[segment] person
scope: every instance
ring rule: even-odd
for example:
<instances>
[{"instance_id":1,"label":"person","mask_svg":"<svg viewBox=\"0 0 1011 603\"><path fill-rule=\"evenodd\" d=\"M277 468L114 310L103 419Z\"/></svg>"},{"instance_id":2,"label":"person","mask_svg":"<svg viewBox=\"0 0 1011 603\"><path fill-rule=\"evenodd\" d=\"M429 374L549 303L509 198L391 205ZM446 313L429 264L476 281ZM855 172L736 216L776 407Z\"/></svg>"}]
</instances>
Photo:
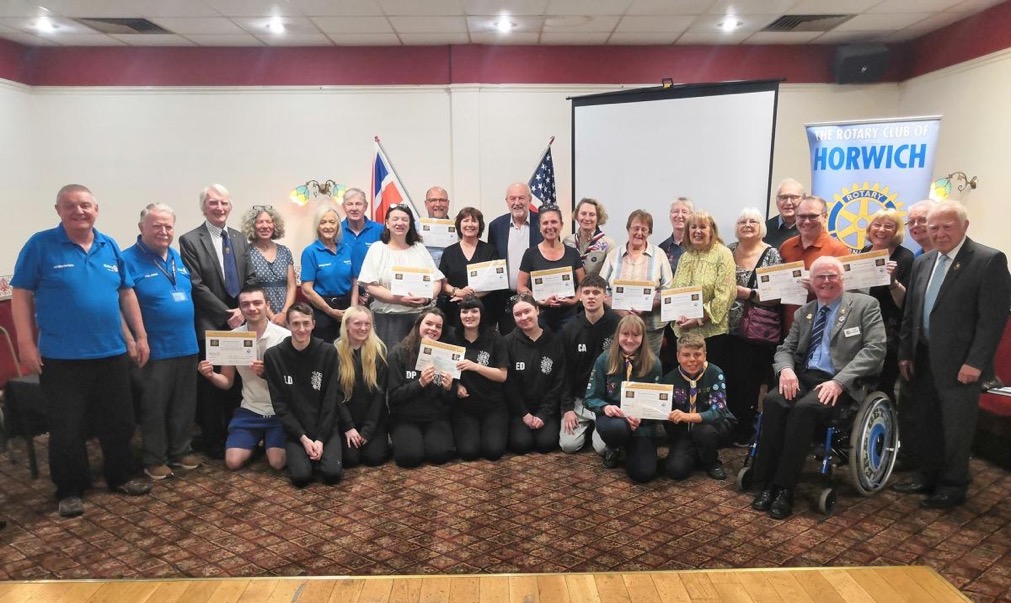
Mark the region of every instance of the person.
<instances>
[{"instance_id":1,"label":"person","mask_svg":"<svg viewBox=\"0 0 1011 603\"><path fill-rule=\"evenodd\" d=\"M358 304L358 289L352 249L343 239L342 226L335 208L325 204L318 207L314 215L317 239L303 250L301 256L301 289L304 297L315 310L316 319L313 336L332 344L339 335L342 317L348 308Z\"/></svg>"},{"instance_id":2,"label":"person","mask_svg":"<svg viewBox=\"0 0 1011 603\"><path fill-rule=\"evenodd\" d=\"M426 193L424 204L428 218L444 220L448 219L450 202L448 192L443 187L437 186L432 186ZM426 245L431 255L436 266L440 265L442 256L445 248Z\"/></svg>"},{"instance_id":3,"label":"person","mask_svg":"<svg viewBox=\"0 0 1011 603\"><path fill-rule=\"evenodd\" d=\"M560 403L565 391L565 357L562 339L549 330L541 327L538 320L540 307L530 294L519 293L510 301L516 329L504 338L510 362L506 387L511 416L509 424L509 449L516 454L525 454L533 450L544 453L554 450L558 444Z\"/></svg>"},{"instance_id":4,"label":"person","mask_svg":"<svg viewBox=\"0 0 1011 603\"><path fill-rule=\"evenodd\" d=\"M765 223L765 234L762 239L766 244L778 249L784 241L799 234L797 223L797 208L806 195L803 185L793 178L786 178L778 185L775 199L779 215L769 218Z\"/></svg>"},{"instance_id":5,"label":"person","mask_svg":"<svg viewBox=\"0 0 1011 603\"><path fill-rule=\"evenodd\" d=\"M969 224L968 212L959 202L944 202L933 208L928 215L928 229L934 249L914 261L900 337L899 367L904 377L912 382L917 418L920 466L912 481L895 485L892 489L904 493L929 494L921 503L922 507L940 509L964 504L970 479L969 460L977 417L981 375L990 374L995 353L1006 323L1011 302L1011 280L1005 253L976 242L966 236Z\"/></svg>"},{"instance_id":6,"label":"person","mask_svg":"<svg viewBox=\"0 0 1011 603\"><path fill-rule=\"evenodd\" d=\"M596 430L606 446L603 460L605 468L617 467L620 448L625 450L626 472L633 481L644 483L653 479L657 469L657 447L654 435L657 422L626 415L621 408L621 382L628 381L651 383L657 382L661 375L661 368L650 347L644 344L646 326L642 319L635 315L628 315L620 319L615 335L616 341L596 359L584 392L584 405L596 415Z\"/></svg>"},{"instance_id":7,"label":"person","mask_svg":"<svg viewBox=\"0 0 1011 603\"><path fill-rule=\"evenodd\" d=\"M385 342L400 342L410 330L417 316L427 308L433 306L443 285L444 276L435 265L418 232L411 212L406 205L393 205L387 213L385 226L379 244L372 245L366 255L359 278L359 283L365 286L372 299L371 308L375 316L375 329L380 339ZM391 290L394 267L420 269L429 271L430 284L421 285L423 290L409 291L407 295L394 295Z\"/></svg>"},{"instance_id":8,"label":"person","mask_svg":"<svg viewBox=\"0 0 1011 603\"><path fill-rule=\"evenodd\" d=\"M608 282L610 291L614 291L616 280L630 280L648 282L654 286L652 310L647 312L616 308L615 313L622 317L631 313L641 316L646 326L646 339L654 354L658 358L663 342L663 335L668 323L661 319L660 298L660 290L669 288L673 280L673 274L667 257L660 248L648 242L653 229L653 217L645 210L634 210L628 217L626 224L628 239L625 245L613 249L606 258L599 274Z\"/></svg>"},{"instance_id":9,"label":"person","mask_svg":"<svg viewBox=\"0 0 1011 603\"><path fill-rule=\"evenodd\" d=\"M504 339L495 331L493 326L484 324L484 304L477 296L469 296L461 301L459 305L461 328L456 331L452 344L467 348L464 357L457 365L461 372L456 391L457 398L452 410L453 435L458 455L466 462L482 457L489 460L498 460L506 452L509 422L507 405L503 386L508 374L509 358Z\"/></svg>"},{"instance_id":10,"label":"person","mask_svg":"<svg viewBox=\"0 0 1011 603\"><path fill-rule=\"evenodd\" d=\"M904 228L898 209L885 208L873 214L865 232L869 243L861 252L886 251L889 256L886 266L891 281L889 285L882 285L871 287L868 293L879 302L886 332L887 342L886 356L876 389L884 393L894 401L896 397L896 383L899 375L897 358L901 325L906 292L914 258L913 252L901 245L904 238Z\"/></svg>"},{"instance_id":11,"label":"person","mask_svg":"<svg viewBox=\"0 0 1011 603\"><path fill-rule=\"evenodd\" d=\"M445 317L440 309L428 308L419 313L411 330L389 355L388 400L390 415L390 434L394 461L399 467L410 468L419 466L426 461L438 465L449 461L454 451L453 433L450 418L451 405L456 397L456 385L452 376L431 365L419 371L416 366L423 338L442 342Z\"/></svg>"},{"instance_id":12,"label":"person","mask_svg":"<svg viewBox=\"0 0 1011 603\"><path fill-rule=\"evenodd\" d=\"M776 351L773 368L778 378L778 387L766 395L757 452L753 468L755 483L763 487L752 503L752 509L768 512L774 519L783 519L792 514L794 492L818 426L846 407L862 401L874 383L885 355L886 337L878 301L862 293L845 292L843 264L832 255L814 259L811 269L811 282L817 299L799 308L787 337Z\"/></svg>"},{"instance_id":13,"label":"person","mask_svg":"<svg viewBox=\"0 0 1011 603\"><path fill-rule=\"evenodd\" d=\"M574 213L577 230L563 239L564 244L578 250L586 276L598 274L605 258L610 250L616 247L616 241L604 233L599 227L606 224L608 216L603 204L595 199L583 197L575 207Z\"/></svg>"},{"instance_id":14,"label":"person","mask_svg":"<svg viewBox=\"0 0 1011 603\"><path fill-rule=\"evenodd\" d=\"M675 288L695 286L703 289L703 317L699 319L680 316L673 322L675 335L680 338L685 332L697 332L706 339L708 358L717 365L725 364L726 348L728 344L729 311L736 294L734 257L720 238L715 220L712 215L704 211L697 211L688 219L689 249L679 262L671 284Z\"/></svg>"},{"instance_id":15,"label":"person","mask_svg":"<svg viewBox=\"0 0 1011 603\"><path fill-rule=\"evenodd\" d=\"M225 465L229 470L238 471L250 460L262 441L269 465L276 470L282 470L286 463L286 438L283 427L272 406L268 385L264 377L264 356L267 350L283 342L292 333L267 319L267 304L265 291L257 285L247 285L239 292L238 301L245 323L231 331L255 333L256 360L245 366L221 366L219 371L207 360L199 361L198 370L203 377L216 388L227 391L234 385L236 373L241 377L242 400L228 425L228 435L225 445Z\"/></svg>"},{"instance_id":16,"label":"person","mask_svg":"<svg viewBox=\"0 0 1011 603\"><path fill-rule=\"evenodd\" d=\"M130 359L121 322L124 318L135 339L134 360L142 367L149 357L148 341L134 289L134 280L115 241L93 227L100 211L98 203L88 187L68 183L57 192L55 208L61 224L33 235L19 252L12 280L12 315L22 362L30 374L38 374L42 393L48 404L49 466L61 517L71 517L83 514L83 496L91 481L86 442L90 429L95 429L103 450L103 473L109 490L140 496L150 491L150 482L133 476L135 468L129 445L134 425L129 372Z\"/></svg>"},{"instance_id":17,"label":"person","mask_svg":"<svg viewBox=\"0 0 1011 603\"><path fill-rule=\"evenodd\" d=\"M671 203L669 217L672 229L672 235L660 243L658 247L666 254L672 271L676 271L679 260L687 250L688 246L687 231L686 227L689 219L695 210L693 201L686 197L679 197Z\"/></svg>"},{"instance_id":18,"label":"person","mask_svg":"<svg viewBox=\"0 0 1011 603\"><path fill-rule=\"evenodd\" d=\"M905 225L907 228L910 236L920 248L919 250L914 253L914 258L932 250L933 247L927 226L927 218L930 211L937 203L929 199L917 202L910 206L907 212Z\"/></svg>"},{"instance_id":19,"label":"person","mask_svg":"<svg viewBox=\"0 0 1011 603\"><path fill-rule=\"evenodd\" d=\"M284 219L278 211L269 205L256 205L243 216L242 230L249 244L247 261L253 274L253 280L263 288L267 296L268 306L268 318L281 326L286 326L287 309L296 301L296 282L292 252L287 246L274 242L284 237L285 231Z\"/></svg>"},{"instance_id":20,"label":"person","mask_svg":"<svg viewBox=\"0 0 1011 603\"><path fill-rule=\"evenodd\" d=\"M343 194L342 205L345 217L340 224L343 241L350 247L353 267L352 275L357 278L368 249L376 242L380 240L383 229L383 224L369 219L366 215L368 205L366 193L358 188L347 188Z\"/></svg>"},{"instance_id":21,"label":"person","mask_svg":"<svg viewBox=\"0 0 1011 603\"><path fill-rule=\"evenodd\" d=\"M135 276L135 290L148 337L151 359L143 366L135 369L143 386L139 403L141 442L141 459L148 477L158 480L173 476L173 468L188 470L196 469L203 463L191 450L191 435L196 409L198 346L194 329L194 311L190 276L178 253L170 247L174 237L175 212L167 205L152 202L140 212L139 235L134 245L124 250L123 257L129 272Z\"/></svg>"},{"instance_id":22,"label":"person","mask_svg":"<svg viewBox=\"0 0 1011 603\"><path fill-rule=\"evenodd\" d=\"M756 413L761 386L769 380L771 363L777 343L766 343L746 340L740 328L745 308L748 304L757 304L780 313L779 300L764 302L758 296L756 270L760 268L780 264L782 261L777 249L764 241L766 233L761 213L756 208L745 208L736 220L736 241L728 246L733 256L735 265L736 295L729 312L728 327L731 339L726 356L727 397L731 412L737 420L728 440L738 446L748 446L753 436Z\"/></svg>"},{"instance_id":23,"label":"person","mask_svg":"<svg viewBox=\"0 0 1011 603\"><path fill-rule=\"evenodd\" d=\"M805 269L810 270L814 260L823 256L831 256L840 257L850 254L849 248L829 234L826 229L827 211L827 203L820 197L807 195L797 207L797 221L798 235L788 239L780 245L779 251L784 263L803 261ZM784 303L784 332L789 332L797 306ZM809 303L815 296L812 290L808 297Z\"/></svg>"},{"instance_id":24,"label":"person","mask_svg":"<svg viewBox=\"0 0 1011 603\"><path fill-rule=\"evenodd\" d=\"M672 410L663 425L667 436L669 451L665 464L665 472L671 479L679 481L688 478L696 467L700 466L712 480L726 480L726 474L718 455L719 443L734 421L734 417L728 406L726 378L721 368L706 361L706 341L700 334L688 332L678 340L677 347L678 367L661 378L660 383L671 384L673 388Z\"/></svg>"},{"instance_id":25,"label":"person","mask_svg":"<svg viewBox=\"0 0 1011 603\"><path fill-rule=\"evenodd\" d=\"M536 222L539 215L530 216L531 193L528 183L516 182L507 187L505 201L509 212L494 219L489 225L488 241L495 249L500 259L506 259L509 273L509 290L503 293L503 299L514 296L517 291L520 263L527 249L539 244L543 238ZM510 333L515 327L511 310L507 304L503 304L503 310L498 319L499 332L504 336Z\"/></svg>"},{"instance_id":26,"label":"person","mask_svg":"<svg viewBox=\"0 0 1011 603\"><path fill-rule=\"evenodd\" d=\"M565 453L576 453L585 445L587 433L591 434L593 448L600 455L604 454L606 446L594 427L595 413L584 406L584 396L589 378L596 359L610 348L620 317L604 304L608 282L598 275L588 275L580 282L578 292L583 311L564 326L561 334L564 344L567 372L567 394L562 399L560 411L562 416L559 444ZM615 461L613 454L609 462Z\"/></svg>"},{"instance_id":27,"label":"person","mask_svg":"<svg viewBox=\"0 0 1011 603\"><path fill-rule=\"evenodd\" d=\"M544 297L537 301L540 308L539 317L542 326L549 328L553 333L559 333L566 322L576 314L575 304L579 301L574 290L585 274L578 252L573 248L562 244L560 234L562 219L561 209L556 206L541 206L538 224L542 235L542 241L524 252L517 281L517 292L529 294L535 298ZM532 272L552 269L571 269L570 277L574 294L570 296L557 296L553 294L547 297L535 295L534 288L538 286L538 282L530 277Z\"/></svg>"},{"instance_id":28,"label":"person","mask_svg":"<svg viewBox=\"0 0 1011 603\"><path fill-rule=\"evenodd\" d=\"M344 436L342 443L342 455L344 467L350 469L362 464L369 466L378 466L387 460L389 449L386 410L386 386L388 378L388 370L385 346L373 330L373 313L363 306L352 306L346 313L341 325L341 334L335 345L338 354L337 371L340 387L340 399L338 405L339 427Z\"/></svg>"},{"instance_id":29,"label":"person","mask_svg":"<svg viewBox=\"0 0 1011 603\"><path fill-rule=\"evenodd\" d=\"M337 374L337 352L335 347L313 336L314 322L312 308L303 302L296 302L287 309L286 323L292 334L265 352L263 359L264 371L273 410L286 435L285 449L286 466L291 483L298 488L304 488L312 480L314 466L318 469L324 483L331 485L339 482L343 475L341 444L344 434L338 429L337 412L338 381Z\"/></svg>"},{"instance_id":30,"label":"person","mask_svg":"<svg viewBox=\"0 0 1011 603\"><path fill-rule=\"evenodd\" d=\"M231 329L240 325L243 319L237 300L238 291L245 285L253 283L253 273L249 264L246 239L241 232L227 226L227 220L233 208L229 192L221 184L212 184L202 190L199 197L201 210L205 218L204 223L181 236L179 240L180 255L191 276L199 356L205 357L206 331ZM205 380L198 380L197 401L197 422L200 426L203 451L211 458L223 458L228 423L233 410L238 406L239 395L237 390L223 393Z\"/></svg>"},{"instance_id":31,"label":"person","mask_svg":"<svg viewBox=\"0 0 1011 603\"><path fill-rule=\"evenodd\" d=\"M493 310L481 313L483 324L495 324L497 315L494 311L502 308L501 291L486 291L478 292L468 285L468 265L500 259L494 247L480 239L484 232L485 226L482 211L472 207L465 207L459 211L455 219L456 230L459 242L449 246L442 253L439 269L445 276L442 293L449 298L446 313L449 327L456 328L460 325L459 319L460 303L469 296L481 297L486 307Z\"/></svg>"}]
</instances>

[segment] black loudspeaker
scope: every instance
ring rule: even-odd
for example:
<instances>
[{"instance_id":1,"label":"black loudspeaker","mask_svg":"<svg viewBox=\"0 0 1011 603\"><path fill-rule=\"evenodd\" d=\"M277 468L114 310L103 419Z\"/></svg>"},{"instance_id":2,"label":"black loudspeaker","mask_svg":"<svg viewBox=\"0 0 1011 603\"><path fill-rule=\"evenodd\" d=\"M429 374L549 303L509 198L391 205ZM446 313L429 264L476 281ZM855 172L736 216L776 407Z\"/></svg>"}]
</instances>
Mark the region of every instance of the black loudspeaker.
<instances>
[{"instance_id":1,"label":"black loudspeaker","mask_svg":"<svg viewBox=\"0 0 1011 603\"><path fill-rule=\"evenodd\" d=\"M834 64L834 73L837 84L870 83L878 81L883 75L888 65L889 49L883 44L865 44L839 47L836 52Z\"/></svg>"}]
</instances>

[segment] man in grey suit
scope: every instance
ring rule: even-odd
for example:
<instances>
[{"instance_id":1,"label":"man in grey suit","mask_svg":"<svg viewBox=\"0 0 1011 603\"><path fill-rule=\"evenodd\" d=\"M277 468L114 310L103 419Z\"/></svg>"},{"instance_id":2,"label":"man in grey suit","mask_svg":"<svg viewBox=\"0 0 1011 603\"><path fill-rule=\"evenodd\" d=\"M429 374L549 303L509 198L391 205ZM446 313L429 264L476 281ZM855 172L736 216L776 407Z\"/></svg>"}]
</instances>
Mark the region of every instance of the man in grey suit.
<instances>
[{"instance_id":1,"label":"man in grey suit","mask_svg":"<svg viewBox=\"0 0 1011 603\"><path fill-rule=\"evenodd\" d=\"M233 206L228 191L219 184L213 184L200 191L200 206L206 222L179 238L180 255L191 276L197 338L200 349L200 359L205 357L205 331L210 330L230 330L242 324L243 319L236 300L241 287L252 282L252 272L247 260L247 241L241 232L225 225ZM213 458L222 457L228 421L238 401L238 395L221 394L201 379L198 383L197 421L201 428L204 451Z\"/></svg>"},{"instance_id":2,"label":"man in grey suit","mask_svg":"<svg viewBox=\"0 0 1011 603\"><path fill-rule=\"evenodd\" d=\"M956 202L943 202L930 210L926 226L935 249L918 257L914 262L900 337L899 367L903 377L912 381L918 433L920 469L912 481L892 486L898 492L930 495L920 503L923 508L948 508L964 504L970 479L968 462L977 418L981 375L991 372L994 354L1001 338L1011 305L1011 278L1005 253L972 241L966 235L969 222L965 207Z\"/></svg>"},{"instance_id":3,"label":"man in grey suit","mask_svg":"<svg viewBox=\"0 0 1011 603\"><path fill-rule=\"evenodd\" d=\"M863 400L880 370L886 353L886 335L878 301L870 296L859 293L844 292L843 267L839 258L824 255L812 263L810 280L816 299L797 309L789 334L776 351L773 368L778 377L778 391L770 392L765 398L759 446L753 469L756 483L765 485L751 505L755 510L766 511L775 519L784 519L792 513L793 494L818 426L832 416L834 409Z\"/></svg>"}]
</instances>

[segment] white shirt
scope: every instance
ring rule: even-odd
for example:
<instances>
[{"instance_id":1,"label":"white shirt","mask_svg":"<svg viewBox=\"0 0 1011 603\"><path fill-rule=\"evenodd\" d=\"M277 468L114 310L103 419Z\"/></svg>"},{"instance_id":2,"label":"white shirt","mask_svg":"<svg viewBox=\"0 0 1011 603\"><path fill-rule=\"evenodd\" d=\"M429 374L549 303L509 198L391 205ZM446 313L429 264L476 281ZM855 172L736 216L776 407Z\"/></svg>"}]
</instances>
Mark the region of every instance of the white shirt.
<instances>
[{"instance_id":1,"label":"white shirt","mask_svg":"<svg viewBox=\"0 0 1011 603\"><path fill-rule=\"evenodd\" d=\"M507 252L507 262L509 277L509 287L514 292L517 288L518 277L520 264L526 250L531 247L530 242L530 224L528 219L518 227L510 217L509 226L510 224Z\"/></svg>"},{"instance_id":2,"label":"white shirt","mask_svg":"<svg viewBox=\"0 0 1011 603\"><path fill-rule=\"evenodd\" d=\"M263 378L256 375L250 366L240 366L235 367L242 380L242 398L241 407L260 415L269 416L275 414L272 406L267 382ZM256 340L257 354L257 359L262 361L266 350L278 344L291 335L290 331L268 320L264 333ZM238 332L249 332L248 323L232 330Z\"/></svg>"},{"instance_id":3,"label":"white shirt","mask_svg":"<svg viewBox=\"0 0 1011 603\"><path fill-rule=\"evenodd\" d=\"M368 248L359 277L359 283L363 285L375 284L389 289L393 266L417 268L426 268L432 271L433 279L438 281L446 278L436 266L432 257L427 248L421 243L416 243L404 250L394 250L387 244L378 241ZM406 313L420 313L424 308L387 303L374 299L370 307L373 312L379 314ZM419 293L419 296L428 297L432 295L431 291Z\"/></svg>"},{"instance_id":4,"label":"white shirt","mask_svg":"<svg viewBox=\"0 0 1011 603\"><path fill-rule=\"evenodd\" d=\"M217 257L222 277L224 276L223 243L222 236L221 236L224 229L217 227L206 221L205 222L205 226L211 237L212 244L214 247ZM234 249L234 242L233 244L233 251Z\"/></svg>"},{"instance_id":5,"label":"white shirt","mask_svg":"<svg viewBox=\"0 0 1011 603\"><path fill-rule=\"evenodd\" d=\"M930 289L930 284L934 279L938 261L942 255L946 256L948 260L944 265L941 274L939 276L942 280L942 284L947 273L964 244L966 240L965 235L963 238L948 254L943 254L939 252L931 269L931 275L926 288L925 291Z\"/></svg>"}]
</instances>

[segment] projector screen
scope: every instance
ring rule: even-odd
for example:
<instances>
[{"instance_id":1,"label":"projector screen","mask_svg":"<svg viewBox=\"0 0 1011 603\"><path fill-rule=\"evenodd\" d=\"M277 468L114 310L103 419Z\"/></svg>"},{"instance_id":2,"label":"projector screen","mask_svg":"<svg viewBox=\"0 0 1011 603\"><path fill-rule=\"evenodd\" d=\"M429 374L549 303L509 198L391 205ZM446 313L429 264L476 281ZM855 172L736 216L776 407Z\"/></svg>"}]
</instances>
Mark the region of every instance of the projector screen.
<instances>
[{"instance_id":1,"label":"projector screen","mask_svg":"<svg viewBox=\"0 0 1011 603\"><path fill-rule=\"evenodd\" d=\"M712 212L724 243L735 241L734 224L742 208L754 207L767 216L768 210L778 88L779 80L771 81L696 84L605 93L572 98L572 113L574 204L586 196L603 202L610 219L601 229L621 244L628 240L625 225L628 214L635 209L646 209L654 218L652 242L657 245L671 234L669 208L672 201L682 196L692 199L696 208Z\"/></svg>"}]
</instances>

